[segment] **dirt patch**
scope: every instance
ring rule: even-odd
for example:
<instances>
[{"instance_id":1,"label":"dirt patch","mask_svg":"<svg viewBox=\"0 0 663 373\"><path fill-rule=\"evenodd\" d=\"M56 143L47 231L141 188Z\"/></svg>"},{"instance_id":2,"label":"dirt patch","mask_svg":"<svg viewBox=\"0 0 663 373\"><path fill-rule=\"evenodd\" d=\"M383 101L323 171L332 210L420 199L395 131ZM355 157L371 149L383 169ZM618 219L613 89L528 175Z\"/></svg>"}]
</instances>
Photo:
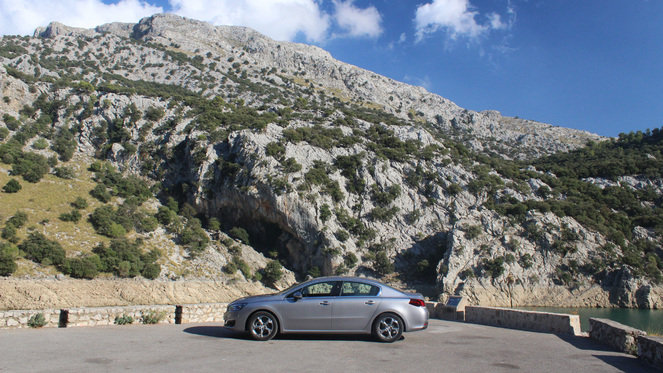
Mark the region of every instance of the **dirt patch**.
<instances>
[{"instance_id":1,"label":"dirt patch","mask_svg":"<svg viewBox=\"0 0 663 373\"><path fill-rule=\"evenodd\" d=\"M228 302L244 296L276 292L259 283L239 281L230 283L212 280L153 281L142 279L101 279L87 280L65 279L19 279L5 278L0 280L0 310L63 309L81 307L94 307L140 305L165 305Z\"/></svg>"}]
</instances>

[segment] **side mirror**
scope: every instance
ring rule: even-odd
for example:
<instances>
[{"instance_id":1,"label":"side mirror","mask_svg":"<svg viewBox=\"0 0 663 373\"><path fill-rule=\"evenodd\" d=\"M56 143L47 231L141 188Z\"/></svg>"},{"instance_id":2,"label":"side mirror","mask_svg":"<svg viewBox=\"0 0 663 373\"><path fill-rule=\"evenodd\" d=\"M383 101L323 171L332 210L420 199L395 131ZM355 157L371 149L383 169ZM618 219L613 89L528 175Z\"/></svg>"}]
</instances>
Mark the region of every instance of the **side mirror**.
<instances>
[{"instance_id":1,"label":"side mirror","mask_svg":"<svg viewBox=\"0 0 663 373\"><path fill-rule=\"evenodd\" d=\"M293 294L293 297L295 301L302 299L303 296L301 292L298 291Z\"/></svg>"}]
</instances>

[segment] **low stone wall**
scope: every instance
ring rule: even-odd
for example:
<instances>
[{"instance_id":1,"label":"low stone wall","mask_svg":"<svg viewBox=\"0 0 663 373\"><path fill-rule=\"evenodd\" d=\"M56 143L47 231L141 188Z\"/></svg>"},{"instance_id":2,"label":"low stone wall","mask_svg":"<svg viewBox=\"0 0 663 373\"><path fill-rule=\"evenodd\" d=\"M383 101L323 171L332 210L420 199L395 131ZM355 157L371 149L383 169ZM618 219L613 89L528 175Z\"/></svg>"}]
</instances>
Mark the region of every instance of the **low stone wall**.
<instances>
[{"instance_id":1,"label":"low stone wall","mask_svg":"<svg viewBox=\"0 0 663 373\"><path fill-rule=\"evenodd\" d=\"M578 315L562 314L542 312L490 307L467 306L465 309L465 322L518 329L532 331L562 334L581 335L580 320Z\"/></svg>"},{"instance_id":2,"label":"low stone wall","mask_svg":"<svg viewBox=\"0 0 663 373\"><path fill-rule=\"evenodd\" d=\"M636 340L638 347L638 357L644 361L663 371L663 337L654 337L641 335L636 338Z\"/></svg>"},{"instance_id":3,"label":"low stone wall","mask_svg":"<svg viewBox=\"0 0 663 373\"><path fill-rule=\"evenodd\" d=\"M591 318L589 319L590 327L589 334L591 338L603 344L614 348L620 351L635 355L636 355L638 350L637 343L637 338L640 336L646 336L646 332L631 327L608 319Z\"/></svg>"},{"instance_id":4,"label":"low stone wall","mask_svg":"<svg viewBox=\"0 0 663 373\"><path fill-rule=\"evenodd\" d=\"M207 303L203 304L192 304L177 306L177 323L189 323L212 322L223 322L223 316L227 308L228 303Z\"/></svg>"},{"instance_id":5,"label":"low stone wall","mask_svg":"<svg viewBox=\"0 0 663 373\"><path fill-rule=\"evenodd\" d=\"M107 307L83 308L78 308L61 311L66 314L60 317L62 321L66 320L66 322L61 322L63 327L97 326L114 325L116 318L120 318L124 316L133 318L133 323L142 323L142 318L152 316L156 319L159 319L158 323L175 324L175 314L176 306L161 305L151 306L139 306Z\"/></svg>"},{"instance_id":6,"label":"low stone wall","mask_svg":"<svg viewBox=\"0 0 663 373\"><path fill-rule=\"evenodd\" d=\"M45 323L42 327L57 327L59 324L60 310L48 309L46 310L22 310L0 311L0 329L19 328L29 328L28 323L30 319L40 314L43 314Z\"/></svg>"}]
</instances>

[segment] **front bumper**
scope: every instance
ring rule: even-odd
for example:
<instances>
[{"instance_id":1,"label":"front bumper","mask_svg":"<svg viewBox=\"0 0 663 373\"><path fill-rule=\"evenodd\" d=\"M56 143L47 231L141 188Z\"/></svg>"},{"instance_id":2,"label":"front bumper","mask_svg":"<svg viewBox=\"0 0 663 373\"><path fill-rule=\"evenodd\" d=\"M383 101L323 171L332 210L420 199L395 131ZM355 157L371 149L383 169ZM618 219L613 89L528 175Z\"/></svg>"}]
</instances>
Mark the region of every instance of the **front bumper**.
<instances>
[{"instance_id":1,"label":"front bumper","mask_svg":"<svg viewBox=\"0 0 663 373\"><path fill-rule=\"evenodd\" d=\"M224 318L224 327L239 332L244 332L246 323L247 316L248 314L240 311L236 311L232 312L228 311L224 314L223 320Z\"/></svg>"}]
</instances>

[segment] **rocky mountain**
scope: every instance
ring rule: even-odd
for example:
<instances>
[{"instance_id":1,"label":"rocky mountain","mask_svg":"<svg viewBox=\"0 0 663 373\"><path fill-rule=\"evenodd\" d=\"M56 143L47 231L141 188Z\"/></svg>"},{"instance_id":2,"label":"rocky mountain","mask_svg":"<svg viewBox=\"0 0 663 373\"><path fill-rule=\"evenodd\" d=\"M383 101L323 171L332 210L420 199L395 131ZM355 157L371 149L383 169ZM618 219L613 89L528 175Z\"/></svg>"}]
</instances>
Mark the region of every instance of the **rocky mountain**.
<instances>
[{"instance_id":1,"label":"rocky mountain","mask_svg":"<svg viewBox=\"0 0 663 373\"><path fill-rule=\"evenodd\" d=\"M3 209L3 251L20 269L5 273L64 273L76 277L92 277L100 272L122 277L170 278L205 277L264 282L278 288L306 275L353 274L377 277L419 290L435 300L455 293L467 295L474 303L490 305L538 305L663 307L661 280L660 211L661 175L634 168L614 175L570 175L553 168L557 154L575 154L622 146L618 140L522 119L503 117L497 111L472 112L422 88L411 86L333 59L329 53L317 47L273 40L242 27L222 27L161 13L132 24L107 24L88 31L53 23L30 37L4 37L0 42L1 131L0 158L5 167L0 183L68 185L93 201L90 207L80 208L78 231L90 231L84 244L67 248L61 257L47 255L74 213L64 202L52 208L65 213L62 223L42 222L42 240L35 232L41 229L16 223L18 212ZM19 205L32 197L19 190L14 193ZM31 207L28 222L39 222L37 207ZM646 159L661 159L653 149ZM648 133L642 141L656 138Z\"/></svg>"}]
</instances>

